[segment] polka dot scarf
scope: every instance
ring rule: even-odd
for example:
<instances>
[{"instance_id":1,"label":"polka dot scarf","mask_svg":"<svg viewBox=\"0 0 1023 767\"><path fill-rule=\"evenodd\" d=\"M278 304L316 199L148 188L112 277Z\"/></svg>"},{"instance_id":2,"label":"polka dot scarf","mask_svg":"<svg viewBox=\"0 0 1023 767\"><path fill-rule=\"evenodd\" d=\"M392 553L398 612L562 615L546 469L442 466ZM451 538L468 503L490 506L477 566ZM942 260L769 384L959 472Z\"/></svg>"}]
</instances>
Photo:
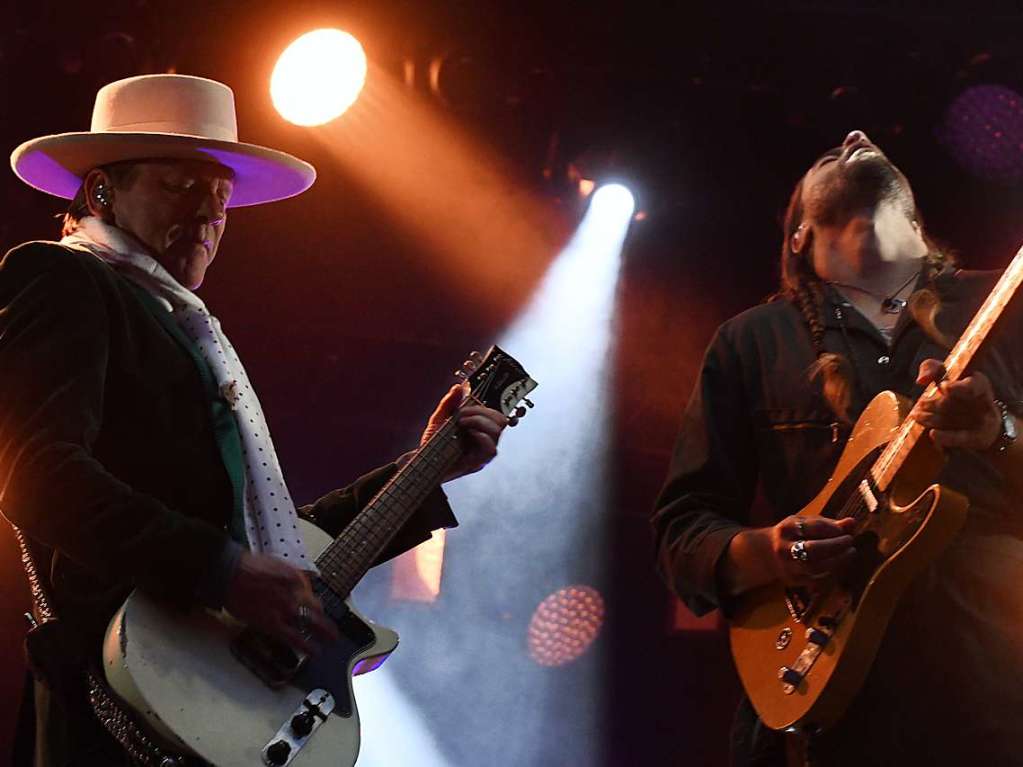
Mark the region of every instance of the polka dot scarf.
<instances>
[{"instance_id":1,"label":"polka dot scarf","mask_svg":"<svg viewBox=\"0 0 1023 767\"><path fill-rule=\"evenodd\" d=\"M230 404L240 433L245 465L244 526L250 551L273 555L308 568L305 549L298 530L295 506L288 492L261 407L241 362L217 320L195 294L180 284L127 233L94 217L81 219L77 232L61 240L61 244L85 250L102 259L155 297L173 316L187 336L192 339L212 371L223 398Z\"/></svg>"}]
</instances>

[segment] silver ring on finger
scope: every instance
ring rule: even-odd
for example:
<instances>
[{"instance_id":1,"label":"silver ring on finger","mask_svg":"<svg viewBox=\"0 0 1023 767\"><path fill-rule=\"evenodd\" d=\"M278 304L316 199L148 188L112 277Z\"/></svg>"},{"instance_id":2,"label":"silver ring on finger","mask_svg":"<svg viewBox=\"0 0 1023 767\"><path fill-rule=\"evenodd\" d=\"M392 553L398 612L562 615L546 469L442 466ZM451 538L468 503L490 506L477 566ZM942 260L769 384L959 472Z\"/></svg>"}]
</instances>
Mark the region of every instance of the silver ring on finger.
<instances>
[{"instance_id":1,"label":"silver ring on finger","mask_svg":"<svg viewBox=\"0 0 1023 767\"><path fill-rule=\"evenodd\" d=\"M798 540L792 544L789 550L790 551L790 555L794 560L805 563L809 559L805 540Z\"/></svg>"}]
</instances>

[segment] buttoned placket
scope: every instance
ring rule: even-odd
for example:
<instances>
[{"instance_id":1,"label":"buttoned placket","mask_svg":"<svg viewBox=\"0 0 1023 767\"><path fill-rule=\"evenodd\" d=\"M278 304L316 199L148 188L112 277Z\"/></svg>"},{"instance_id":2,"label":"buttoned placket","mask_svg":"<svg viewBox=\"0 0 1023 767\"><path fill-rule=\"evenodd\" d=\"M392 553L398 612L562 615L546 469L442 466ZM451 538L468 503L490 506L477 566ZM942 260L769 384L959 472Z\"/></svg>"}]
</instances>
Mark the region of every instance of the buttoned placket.
<instances>
[{"instance_id":1,"label":"buttoned placket","mask_svg":"<svg viewBox=\"0 0 1023 767\"><path fill-rule=\"evenodd\" d=\"M885 390L899 390L898 382L905 363L901 364L900 353L904 351L904 337L907 329L914 324L908 312L903 310L893 330L891 342L887 341L877 327L872 323L850 302L835 290L835 295L828 296L826 325L840 336L831 342L836 347L828 350L842 354L848 358L854 371L856 389L862 399L856 409L863 407L878 393Z\"/></svg>"}]
</instances>

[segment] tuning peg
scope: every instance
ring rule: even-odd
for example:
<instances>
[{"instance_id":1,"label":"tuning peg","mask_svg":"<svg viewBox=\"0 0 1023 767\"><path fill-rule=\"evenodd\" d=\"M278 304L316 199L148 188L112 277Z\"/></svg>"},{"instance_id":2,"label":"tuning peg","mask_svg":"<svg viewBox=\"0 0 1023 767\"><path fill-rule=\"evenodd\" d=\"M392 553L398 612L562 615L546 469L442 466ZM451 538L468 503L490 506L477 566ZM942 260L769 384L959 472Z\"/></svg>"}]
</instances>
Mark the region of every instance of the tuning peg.
<instances>
[{"instance_id":1,"label":"tuning peg","mask_svg":"<svg viewBox=\"0 0 1023 767\"><path fill-rule=\"evenodd\" d=\"M527 407L531 409L534 407L534 403L526 397L523 401Z\"/></svg>"},{"instance_id":2,"label":"tuning peg","mask_svg":"<svg viewBox=\"0 0 1023 767\"><path fill-rule=\"evenodd\" d=\"M482 354L478 351L474 351L470 353L469 358L474 361L478 364L478 363L482 362L483 358Z\"/></svg>"},{"instance_id":3,"label":"tuning peg","mask_svg":"<svg viewBox=\"0 0 1023 767\"><path fill-rule=\"evenodd\" d=\"M453 376L460 381L465 381L468 377L467 373L463 369L458 369L453 372Z\"/></svg>"},{"instance_id":4,"label":"tuning peg","mask_svg":"<svg viewBox=\"0 0 1023 767\"><path fill-rule=\"evenodd\" d=\"M527 412L526 408L520 406L515 409L514 415L516 419L520 419L525 416Z\"/></svg>"},{"instance_id":5,"label":"tuning peg","mask_svg":"<svg viewBox=\"0 0 1023 767\"><path fill-rule=\"evenodd\" d=\"M513 415L508 418L508 426L513 428L518 425L519 419L518 417Z\"/></svg>"}]
</instances>

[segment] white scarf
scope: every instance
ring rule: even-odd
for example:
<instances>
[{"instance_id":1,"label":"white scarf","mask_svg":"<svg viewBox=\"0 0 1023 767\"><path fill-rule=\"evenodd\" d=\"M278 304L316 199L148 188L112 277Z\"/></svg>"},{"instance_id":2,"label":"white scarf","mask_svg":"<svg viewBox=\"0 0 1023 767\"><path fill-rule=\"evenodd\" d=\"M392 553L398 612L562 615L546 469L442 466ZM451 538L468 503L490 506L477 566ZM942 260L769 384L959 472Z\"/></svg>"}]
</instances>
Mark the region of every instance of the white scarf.
<instances>
[{"instance_id":1,"label":"white scarf","mask_svg":"<svg viewBox=\"0 0 1023 767\"><path fill-rule=\"evenodd\" d=\"M131 235L94 217L85 217L80 221L77 231L61 240L61 244L87 251L111 265L122 275L144 289L169 311L185 333L195 344L212 371L223 397L230 404L240 433L245 465L244 492L244 525L250 551L274 555L306 569L311 567L297 525L295 506L287 489L262 410L243 366L217 320L197 296L174 279Z\"/></svg>"}]
</instances>

